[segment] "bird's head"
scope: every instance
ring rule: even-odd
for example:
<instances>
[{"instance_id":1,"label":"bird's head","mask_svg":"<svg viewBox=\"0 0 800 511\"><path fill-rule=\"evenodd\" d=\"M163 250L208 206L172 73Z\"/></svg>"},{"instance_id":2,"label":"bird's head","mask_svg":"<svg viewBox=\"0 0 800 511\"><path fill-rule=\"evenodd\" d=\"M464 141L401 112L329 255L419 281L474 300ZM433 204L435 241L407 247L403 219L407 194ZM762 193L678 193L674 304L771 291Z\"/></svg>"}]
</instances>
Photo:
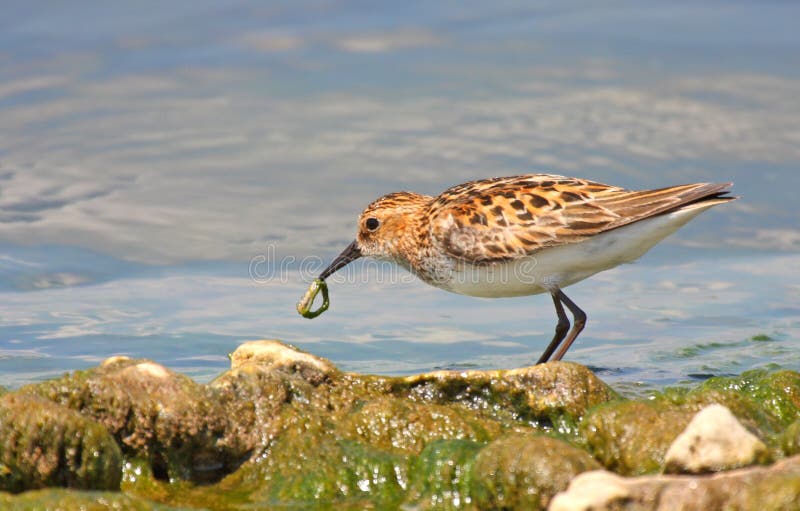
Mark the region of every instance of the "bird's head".
<instances>
[{"instance_id":1,"label":"bird's head","mask_svg":"<svg viewBox=\"0 0 800 511\"><path fill-rule=\"evenodd\" d=\"M397 260L401 255L403 245L409 242L408 238L418 226L422 213L430 203L431 197L409 192L396 192L384 196L369 204L359 217L356 238L318 277L323 280L355 259L366 256L382 259Z\"/></svg>"}]
</instances>

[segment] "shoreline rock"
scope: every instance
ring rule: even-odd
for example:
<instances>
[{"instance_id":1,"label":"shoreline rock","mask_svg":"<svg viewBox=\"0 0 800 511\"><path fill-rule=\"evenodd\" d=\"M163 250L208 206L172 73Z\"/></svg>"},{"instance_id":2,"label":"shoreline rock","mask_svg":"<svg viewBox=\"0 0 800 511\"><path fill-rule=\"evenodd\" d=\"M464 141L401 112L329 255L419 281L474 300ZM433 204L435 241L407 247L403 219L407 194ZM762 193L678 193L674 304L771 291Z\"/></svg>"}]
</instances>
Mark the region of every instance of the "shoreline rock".
<instances>
[{"instance_id":1,"label":"shoreline rock","mask_svg":"<svg viewBox=\"0 0 800 511\"><path fill-rule=\"evenodd\" d=\"M698 412L713 404L725 405L736 422L757 436L751 459L697 465L703 470L720 470L755 461L781 460L800 451L800 372L750 372L734 378L714 378L693 389L667 389L646 400L624 400L583 365L558 362L510 370L480 371L436 371L401 378L342 372L329 361L275 340L246 342L231 354L231 368L205 386L151 361L112 357L97 367L12 391L0 397L0 405L21 401L54 410L54 424L77 422L107 439L100 457L111 480L87 478L85 483L73 484L33 465L28 479L10 489L17 491L60 485L89 489L121 489L120 499L129 498L139 506L214 509L305 507L320 509L545 509L559 492L588 496L593 478L609 483L606 499L660 488L669 477L701 478L710 476L657 476L659 484L620 476L652 474L677 468L667 451ZM759 471L759 489L775 483L774 495L800 495L800 489L790 481L796 467L786 459ZM17 434L10 424L25 424L25 408L12 408L13 412L0 421L0 435ZM43 491L42 500L57 494L93 502L93 495L61 490ZM43 456L52 458L60 446L47 439L40 441ZM37 494L24 493L17 497L0 494L7 501L27 502ZM0 445L0 460L13 459L16 451ZM706 496L727 503L728 494ZM728 486L710 486L708 491L727 491ZM73 472L92 465L75 465Z\"/></svg>"},{"instance_id":2,"label":"shoreline rock","mask_svg":"<svg viewBox=\"0 0 800 511\"><path fill-rule=\"evenodd\" d=\"M766 463L769 459L766 445L758 438L743 427L726 406L713 404L704 408L696 414L686 428L675 440L665 454L664 473L681 473L694 474L716 472L738 468L757 463Z\"/></svg>"},{"instance_id":3,"label":"shoreline rock","mask_svg":"<svg viewBox=\"0 0 800 511\"><path fill-rule=\"evenodd\" d=\"M702 510L728 509L770 511L792 511L797 509L800 502L800 456L795 456L776 463L768 467L756 466L705 475L658 475L627 478L605 471L586 472L577 476L571 481L567 490L555 496L548 511L596 511L628 509L640 511Z\"/></svg>"}]
</instances>

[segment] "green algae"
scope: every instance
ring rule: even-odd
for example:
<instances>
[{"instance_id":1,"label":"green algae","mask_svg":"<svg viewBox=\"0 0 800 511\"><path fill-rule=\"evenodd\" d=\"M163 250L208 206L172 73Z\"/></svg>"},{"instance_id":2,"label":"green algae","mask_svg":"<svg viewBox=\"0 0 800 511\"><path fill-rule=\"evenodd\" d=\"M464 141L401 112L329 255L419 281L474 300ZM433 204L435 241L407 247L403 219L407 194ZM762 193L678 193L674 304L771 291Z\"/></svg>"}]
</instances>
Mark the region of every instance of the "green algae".
<instances>
[{"instance_id":1,"label":"green algae","mask_svg":"<svg viewBox=\"0 0 800 511\"><path fill-rule=\"evenodd\" d=\"M750 341L757 342L774 342L775 340L774 338L766 334L758 334L750 337Z\"/></svg>"},{"instance_id":2,"label":"green algae","mask_svg":"<svg viewBox=\"0 0 800 511\"><path fill-rule=\"evenodd\" d=\"M392 509L405 500L433 503L436 495L420 489L421 480L433 485L439 476L423 470L419 460L432 454L428 446L454 442L468 454L458 455L466 461L480 446L507 431L534 431L533 416L549 424L559 411L579 416L589 405L607 399L614 394L585 368L574 364L559 364L515 371L497 371L482 379L482 373L438 373L429 379L397 378L329 372L324 380L310 377L311 373L286 365L276 372L249 361L211 382L211 386L257 410L256 416L270 415L261 434L268 444L262 454L242 466L237 472L210 487L188 489L181 498L167 495L162 501L186 505L214 501L215 496L229 494L233 502L251 501L273 508L298 506L313 501L316 507ZM440 500L452 503L455 494L441 491ZM463 502L469 502L469 493L462 487ZM148 491L164 490L160 482ZM416 481L413 492L408 490L412 480ZM147 485L140 480L136 487L142 489ZM502 394L514 392L511 398Z\"/></svg>"},{"instance_id":3,"label":"green algae","mask_svg":"<svg viewBox=\"0 0 800 511\"><path fill-rule=\"evenodd\" d=\"M711 378L694 388L669 388L654 394L646 401L618 401L599 406L584 417L581 424L581 434L587 448L607 469L626 475L654 473L662 470L665 452L698 410L714 402L728 407L741 423L764 441L770 449L771 455L761 461L768 462L770 458L779 457L787 450L792 451L792 447L781 448L781 441L793 445L784 432L789 425L800 418L800 373L785 370L774 372L756 370L746 372L739 376Z\"/></svg>"},{"instance_id":4,"label":"green algae","mask_svg":"<svg viewBox=\"0 0 800 511\"><path fill-rule=\"evenodd\" d=\"M736 377L721 378L720 377L709 379L693 392L699 394L712 389L724 392L735 392L751 402L759 409L768 414L771 420L775 421L779 429L786 426L800 418L800 373L787 370L783 370L771 373L764 370L753 370Z\"/></svg>"},{"instance_id":5,"label":"green algae","mask_svg":"<svg viewBox=\"0 0 800 511\"><path fill-rule=\"evenodd\" d=\"M461 406L477 412L487 420L496 421L508 426L521 423L534 427L546 429L573 424L592 406L620 397L586 368L577 364L562 362L557 362L513 370L499 371L443 371L419 375L392 381L393 393L418 402Z\"/></svg>"},{"instance_id":6,"label":"green algae","mask_svg":"<svg viewBox=\"0 0 800 511\"><path fill-rule=\"evenodd\" d=\"M0 509L7 511L70 511L75 510L90 511L180 511L186 508L180 508L163 505L116 492L80 491L57 489L45 489L26 492L18 495L5 494L0 491Z\"/></svg>"},{"instance_id":7,"label":"green algae","mask_svg":"<svg viewBox=\"0 0 800 511\"><path fill-rule=\"evenodd\" d=\"M116 358L94 369L72 373L57 379L20 388L18 394L40 396L74 410L103 425L115 437L125 455L149 460L154 473L162 479L188 479L202 481L217 479L245 461L254 447L247 438L234 434L225 400L212 389L150 361ZM252 424L256 419L240 407L235 423L240 424Z\"/></svg>"},{"instance_id":8,"label":"green algae","mask_svg":"<svg viewBox=\"0 0 800 511\"><path fill-rule=\"evenodd\" d=\"M122 456L119 448L109 433L100 425L75 412L57 404L34 396L8 394L0 398L0 490L19 492L28 489L61 486L82 489L115 490L120 486Z\"/></svg>"},{"instance_id":9,"label":"green algae","mask_svg":"<svg viewBox=\"0 0 800 511\"><path fill-rule=\"evenodd\" d=\"M693 413L660 403L636 401L619 401L599 406L584 418L580 426L581 433L588 451L607 469L623 475L638 475L658 472L662 468L665 454L669 446L691 420Z\"/></svg>"},{"instance_id":10,"label":"green algae","mask_svg":"<svg viewBox=\"0 0 800 511\"><path fill-rule=\"evenodd\" d=\"M343 440L331 439L316 443L318 457L301 459L296 465L299 469L286 474L281 470L286 464L275 464L266 476L269 483L265 490L257 492L252 496L254 500L272 505L297 505L310 502L328 503L335 506L347 504L369 503L380 509L391 509L396 507L402 499L407 485L409 457L381 450L362 444Z\"/></svg>"},{"instance_id":11,"label":"green algae","mask_svg":"<svg viewBox=\"0 0 800 511\"><path fill-rule=\"evenodd\" d=\"M389 397L385 397L370 401L351 413L337 429L344 437L371 445L384 450L418 454L430 441L442 439L466 439L483 442L487 441L497 435L502 427L495 422L481 420L473 411L440 405L416 403L412 401Z\"/></svg>"},{"instance_id":12,"label":"green algae","mask_svg":"<svg viewBox=\"0 0 800 511\"><path fill-rule=\"evenodd\" d=\"M566 488L570 480L579 473L601 468L599 464L587 453L561 440L544 435L522 434L511 434L493 441L480 451L475 460L473 471L474 483L471 494L477 509L523 509L536 510L545 509L553 496Z\"/></svg>"},{"instance_id":13,"label":"green algae","mask_svg":"<svg viewBox=\"0 0 800 511\"><path fill-rule=\"evenodd\" d=\"M789 371L754 371L731 378L713 378L693 388L666 389L645 400L623 400L585 367L568 363L554 363L507 371L442 371L403 378L343 373L327 361L273 341L262 341L232 355L233 368L205 386L145 360L113 359L96 368L21 389L0 399L25 399L55 407L65 416L78 417L113 436L126 458L119 497L131 498L132 505L177 506L194 509L486 509L540 509L578 473L603 466L624 475L660 472L667 448L699 409L715 401L730 408L743 424L769 444L774 457L789 456L800 451L800 374ZM21 482L17 489L68 484L55 478L44 483ZM783 485L775 493L792 495ZM10 469L0 466L0 476Z\"/></svg>"},{"instance_id":14,"label":"green algae","mask_svg":"<svg viewBox=\"0 0 800 511\"><path fill-rule=\"evenodd\" d=\"M779 444L781 453L786 456L792 456L800 453L800 418L788 426L778 437Z\"/></svg>"},{"instance_id":15,"label":"green algae","mask_svg":"<svg viewBox=\"0 0 800 511\"><path fill-rule=\"evenodd\" d=\"M448 511L472 507L473 468L477 454L483 449L483 444L469 440L437 440L429 443L421 453L411 463L409 487L405 500L407 505L415 509Z\"/></svg>"}]
</instances>

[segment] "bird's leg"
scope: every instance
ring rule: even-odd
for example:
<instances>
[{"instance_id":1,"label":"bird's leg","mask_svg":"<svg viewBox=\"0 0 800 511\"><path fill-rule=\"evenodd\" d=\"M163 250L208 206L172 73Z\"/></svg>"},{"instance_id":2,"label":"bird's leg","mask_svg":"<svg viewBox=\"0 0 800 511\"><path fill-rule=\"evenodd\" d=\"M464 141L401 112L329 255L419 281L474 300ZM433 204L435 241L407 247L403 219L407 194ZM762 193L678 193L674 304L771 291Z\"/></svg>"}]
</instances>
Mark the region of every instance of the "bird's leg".
<instances>
[{"instance_id":1,"label":"bird's leg","mask_svg":"<svg viewBox=\"0 0 800 511\"><path fill-rule=\"evenodd\" d=\"M550 357L564 338L565 337L570 326L570 323L566 315L561 302L555 293L551 294L556 310L558 317L558 322L556 326L554 336L550 343L539 359L537 364L547 362Z\"/></svg>"},{"instance_id":2,"label":"bird's leg","mask_svg":"<svg viewBox=\"0 0 800 511\"><path fill-rule=\"evenodd\" d=\"M570 310L573 315L573 325L567 337L552 360L557 361L562 359L562 358L583 329L585 325L587 317L585 313L560 290L558 290L555 296Z\"/></svg>"}]
</instances>

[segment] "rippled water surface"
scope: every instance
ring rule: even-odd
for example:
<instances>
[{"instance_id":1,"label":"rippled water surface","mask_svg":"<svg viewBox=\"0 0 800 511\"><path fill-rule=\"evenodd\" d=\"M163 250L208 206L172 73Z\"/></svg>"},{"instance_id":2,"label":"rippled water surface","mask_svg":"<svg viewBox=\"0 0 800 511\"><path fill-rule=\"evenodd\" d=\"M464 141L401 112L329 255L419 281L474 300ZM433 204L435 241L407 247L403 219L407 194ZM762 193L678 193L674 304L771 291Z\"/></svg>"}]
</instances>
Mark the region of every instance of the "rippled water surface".
<instances>
[{"instance_id":1,"label":"rippled water surface","mask_svg":"<svg viewBox=\"0 0 800 511\"><path fill-rule=\"evenodd\" d=\"M0 384L13 387L91 365L114 353L149 358L206 381L229 365L226 354L246 339L278 338L329 358L345 369L396 374L439 368L503 368L532 364L550 339L556 318L548 296L491 300L457 296L426 286L399 270L360 264L346 279L331 282L332 309L312 322L297 316L293 305L306 288L305 276L338 253L352 238L358 212L375 197L397 189L436 194L451 185L475 178L540 171L580 176L633 189L695 181L733 181L741 200L708 211L635 263L598 275L566 291L589 314L589 325L567 357L595 368L600 376L628 393L766 366L800 369L800 236L797 191L800 187L800 35L795 26L800 8L789 2L694 2L668 6L639 2L482 2L365 4L360 2L137 2L127 5L87 2L5 3L0 33Z\"/></svg>"}]
</instances>

